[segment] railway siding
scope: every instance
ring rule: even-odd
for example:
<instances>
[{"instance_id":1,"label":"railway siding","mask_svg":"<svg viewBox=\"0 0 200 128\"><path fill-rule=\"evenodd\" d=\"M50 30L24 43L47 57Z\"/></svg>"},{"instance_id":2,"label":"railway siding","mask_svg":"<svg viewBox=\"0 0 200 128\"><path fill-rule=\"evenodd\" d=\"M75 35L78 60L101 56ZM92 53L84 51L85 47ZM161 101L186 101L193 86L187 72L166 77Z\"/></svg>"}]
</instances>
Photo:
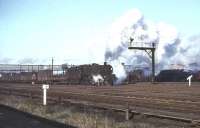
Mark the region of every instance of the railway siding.
<instances>
[{"instance_id":1,"label":"railway siding","mask_svg":"<svg viewBox=\"0 0 200 128\"><path fill-rule=\"evenodd\" d=\"M68 89L66 86L67 91L60 91L65 88L59 89L59 87L56 89L50 89L48 93L48 100L57 103L70 103L86 105L100 108L116 110L117 111L125 112L126 113L127 111L133 114L142 114L148 117L150 116L153 117L169 119L191 123L199 125L200 111L199 106L199 102L195 101L194 102L190 100L185 102L184 101L179 99L180 100L173 99L169 100L158 97L159 98L153 97L139 97L135 96L135 97L131 96L129 97L121 95L102 95L102 93L98 94L90 93L92 92L91 90L94 88L89 88L90 92L86 93L83 92L88 89L87 87L80 87L79 90L82 89L86 89L82 92L78 93L78 89L76 89L69 87ZM17 88L3 87L1 85L0 89L0 93L4 93L5 94L23 96L31 98L37 98L42 99L42 90L43 89L30 86L31 87L15 87ZM111 92L113 91L110 88ZM100 90L101 92L101 87Z\"/></svg>"}]
</instances>

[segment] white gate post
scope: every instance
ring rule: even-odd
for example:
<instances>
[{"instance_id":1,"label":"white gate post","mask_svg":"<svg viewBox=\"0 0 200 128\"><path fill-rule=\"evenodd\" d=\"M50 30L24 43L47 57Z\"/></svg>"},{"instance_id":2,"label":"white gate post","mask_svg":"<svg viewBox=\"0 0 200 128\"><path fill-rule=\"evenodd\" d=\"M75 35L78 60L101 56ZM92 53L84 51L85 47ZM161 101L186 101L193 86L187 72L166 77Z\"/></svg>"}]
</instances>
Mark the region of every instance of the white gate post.
<instances>
[{"instance_id":1,"label":"white gate post","mask_svg":"<svg viewBox=\"0 0 200 128\"><path fill-rule=\"evenodd\" d=\"M43 105L46 105L47 103L47 89L49 89L49 85L45 85L45 84L42 86L43 90Z\"/></svg>"}]
</instances>

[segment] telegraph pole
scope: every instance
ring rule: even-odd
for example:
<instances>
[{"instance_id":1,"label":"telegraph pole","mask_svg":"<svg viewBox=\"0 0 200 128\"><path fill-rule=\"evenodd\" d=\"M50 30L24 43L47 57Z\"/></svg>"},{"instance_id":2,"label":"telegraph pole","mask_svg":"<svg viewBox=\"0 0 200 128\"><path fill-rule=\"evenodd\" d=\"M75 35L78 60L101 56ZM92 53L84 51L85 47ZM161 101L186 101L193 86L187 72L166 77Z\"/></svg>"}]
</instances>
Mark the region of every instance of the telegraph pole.
<instances>
[{"instance_id":1,"label":"telegraph pole","mask_svg":"<svg viewBox=\"0 0 200 128\"><path fill-rule=\"evenodd\" d=\"M148 55L151 59L152 61L152 75L151 82L154 83L155 81L155 52L156 48L155 47L155 43L152 43L152 46L146 47L144 47L140 46L142 47L138 46L131 46L132 43L134 39L132 38L130 38L130 46L127 48L129 49L144 50ZM144 43L142 42L135 42L138 43Z\"/></svg>"},{"instance_id":2,"label":"telegraph pole","mask_svg":"<svg viewBox=\"0 0 200 128\"><path fill-rule=\"evenodd\" d=\"M54 71L53 66L54 60L52 56L52 66L51 79L51 84L53 84L53 69Z\"/></svg>"}]
</instances>

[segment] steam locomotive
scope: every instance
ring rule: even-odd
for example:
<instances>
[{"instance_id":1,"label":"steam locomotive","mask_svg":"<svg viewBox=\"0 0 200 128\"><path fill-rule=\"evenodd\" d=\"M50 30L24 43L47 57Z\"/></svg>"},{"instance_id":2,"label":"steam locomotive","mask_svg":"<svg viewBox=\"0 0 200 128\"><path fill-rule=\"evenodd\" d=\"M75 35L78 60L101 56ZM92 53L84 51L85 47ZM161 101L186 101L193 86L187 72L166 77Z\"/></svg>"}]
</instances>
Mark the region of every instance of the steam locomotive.
<instances>
[{"instance_id":1,"label":"steam locomotive","mask_svg":"<svg viewBox=\"0 0 200 128\"><path fill-rule=\"evenodd\" d=\"M84 84L86 85L91 84L95 84L97 82L101 82L97 84L108 85L113 85L113 83L115 76L113 73L113 69L111 65L109 65L106 63L103 64L105 65L93 64L83 65L70 67L66 67L65 70L65 77L64 75L67 84ZM101 81L99 78L99 81L94 80L94 76L98 76L96 75L101 76Z\"/></svg>"}]
</instances>

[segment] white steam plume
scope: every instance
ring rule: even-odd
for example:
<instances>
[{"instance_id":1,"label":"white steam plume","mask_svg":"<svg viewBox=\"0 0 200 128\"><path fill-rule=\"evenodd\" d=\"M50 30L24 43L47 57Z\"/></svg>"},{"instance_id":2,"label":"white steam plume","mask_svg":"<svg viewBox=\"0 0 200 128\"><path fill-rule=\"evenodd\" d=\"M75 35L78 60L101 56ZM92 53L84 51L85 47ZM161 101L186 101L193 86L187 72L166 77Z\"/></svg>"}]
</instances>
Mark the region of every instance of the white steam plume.
<instances>
[{"instance_id":1,"label":"white steam plume","mask_svg":"<svg viewBox=\"0 0 200 128\"><path fill-rule=\"evenodd\" d=\"M195 57L195 55L197 56L199 52L199 48L195 54L191 55L191 54L196 48L192 46L197 43L191 44L185 43L180 39L179 34L174 26L166 24L162 22L158 23L157 24L145 19L142 13L138 9L134 9L129 11L122 16L113 24L111 28L106 50L105 55L105 61L111 64L114 69L114 73L117 77L119 82L123 80L127 76L121 63L124 63L130 65L135 65L146 66L150 67L151 63L150 59L146 53L141 54L141 52L130 50L128 49L128 45L130 41L130 37L135 39L140 42L144 42L148 45L153 42L157 44L156 49L156 68L157 72L163 69L169 68L171 64L178 64L180 63L186 65L190 65L191 61L191 56ZM182 60L181 56L184 56ZM200 54L198 57L200 58ZM191 48L191 50L188 49Z\"/></svg>"},{"instance_id":2,"label":"white steam plume","mask_svg":"<svg viewBox=\"0 0 200 128\"><path fill-rule=\"evenodd\" d=\"M95 84L101 85L99 84L103 82L104 82L104 78L99 74L97 75L93 75L92 77L94 85Z\"/></svg>"}]
</instances>

